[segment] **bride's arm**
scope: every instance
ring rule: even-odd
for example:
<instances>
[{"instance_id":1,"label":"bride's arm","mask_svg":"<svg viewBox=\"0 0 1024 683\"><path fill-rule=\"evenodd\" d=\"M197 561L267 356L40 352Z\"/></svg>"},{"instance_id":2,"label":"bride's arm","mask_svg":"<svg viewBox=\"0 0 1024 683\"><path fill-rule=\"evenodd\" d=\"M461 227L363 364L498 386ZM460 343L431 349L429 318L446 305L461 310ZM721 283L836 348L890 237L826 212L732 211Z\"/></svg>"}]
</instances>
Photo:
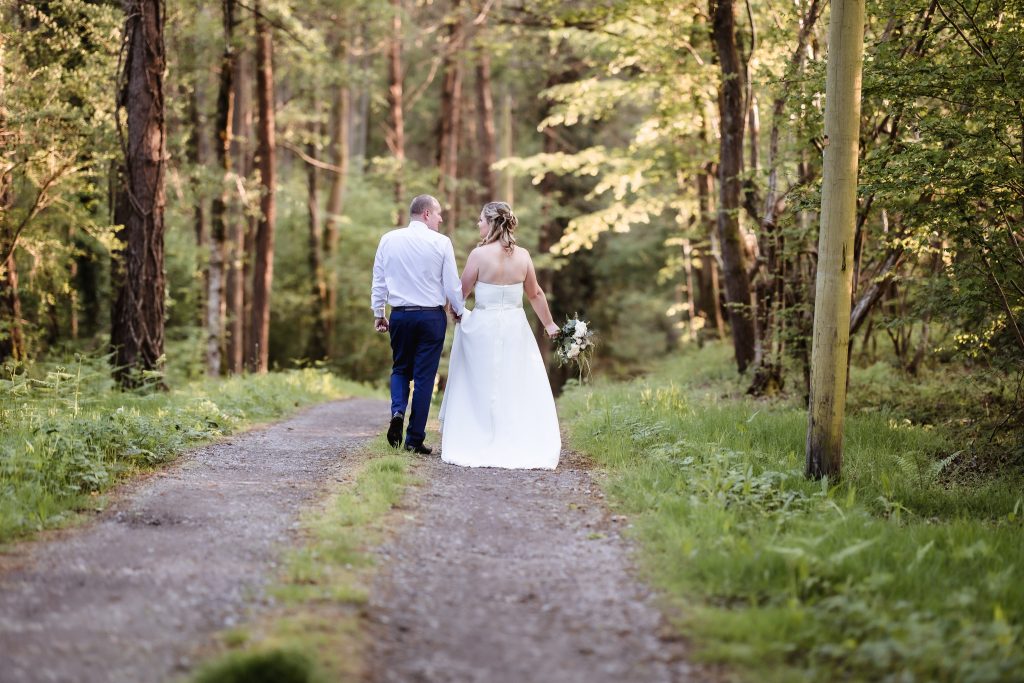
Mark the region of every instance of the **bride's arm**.
<instances>
[{"instance_id":1,"label":"bride's arm","mask_svg":"<svg viewBox=\"0 0 1024 683\"><path fill-rule=\"evenodd\" d=\"M468 298L474 287L478 279L479 273L479 258L475 248L469 255L461 277L462 292L464 300Z\"/></svg>"},{"instance_id":2,"label":"bride's arm","mask_svg":"<svg viewBox=\"0 0 1024 683\"><path fill-rule=\"evenodd\" d=\"M532 259L527 253L528 265L527 275L524 284L524 290L530 303L549 336L554 337L560 329L553 321L545 295L538 283Z\"/></svg>"}]
</instances>

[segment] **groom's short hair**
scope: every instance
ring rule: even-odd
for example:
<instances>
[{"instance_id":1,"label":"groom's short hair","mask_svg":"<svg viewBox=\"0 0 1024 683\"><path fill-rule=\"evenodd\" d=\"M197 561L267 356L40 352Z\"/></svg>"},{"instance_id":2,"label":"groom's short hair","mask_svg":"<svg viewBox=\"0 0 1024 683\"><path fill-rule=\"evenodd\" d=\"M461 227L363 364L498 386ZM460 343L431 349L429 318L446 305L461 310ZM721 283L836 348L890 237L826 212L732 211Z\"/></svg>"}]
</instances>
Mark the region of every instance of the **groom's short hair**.
<instances>
[{"instance_id":1,"label":"groom's short hair","mask_svg":"<svg viewBox=\"0 0 1024 683\"><path fill-rule=\"evenodd\" d=\"M437 199L430 195L423 194L416 197L411 201L409 212L411 216L421 215L425 211L441 206Z\"/></svg>"}]
</instances>

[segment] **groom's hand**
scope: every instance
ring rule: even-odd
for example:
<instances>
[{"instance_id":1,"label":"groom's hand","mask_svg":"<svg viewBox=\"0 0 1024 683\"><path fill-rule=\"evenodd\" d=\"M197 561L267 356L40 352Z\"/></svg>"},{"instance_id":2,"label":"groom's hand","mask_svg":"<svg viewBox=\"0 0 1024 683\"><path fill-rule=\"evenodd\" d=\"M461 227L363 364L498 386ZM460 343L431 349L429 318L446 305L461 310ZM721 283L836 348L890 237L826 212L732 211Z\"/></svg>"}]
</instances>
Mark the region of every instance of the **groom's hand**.
<instances>
[{"instance_id":1,"label":"groom's hand","mask_svg":"<svg viewBox=\"0 0 1024 683\"><path fill-rule=\"evenodd\" d=\"M375 319L375 330L378 332L389 332L389 320L385 317L379 317Z\"/></svg>"}]
</instances>

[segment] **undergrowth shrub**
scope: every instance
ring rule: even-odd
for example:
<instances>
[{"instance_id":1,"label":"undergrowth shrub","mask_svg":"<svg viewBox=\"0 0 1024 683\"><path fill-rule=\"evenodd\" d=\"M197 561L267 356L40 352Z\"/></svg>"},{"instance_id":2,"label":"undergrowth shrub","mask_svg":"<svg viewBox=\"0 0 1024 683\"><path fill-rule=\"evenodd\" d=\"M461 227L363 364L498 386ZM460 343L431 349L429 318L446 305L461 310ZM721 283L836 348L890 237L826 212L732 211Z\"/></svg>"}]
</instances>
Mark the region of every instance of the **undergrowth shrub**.
<instances>
[{"instance_id":1,"label":"undergrowth shrub","mask_svg":"<svg viewBox=\"0 0 1024 683\"><path fill-rule=\"evenodd\" d=\"M231 433L255 422L276 418L305 404L367 391L322 371L310 369L192 382L172 391L123 392L115 387L104 359L81 358L73 366L6 366L0 381L0 541L57 523L74 510L96 505L89 500L125 475L164 463L188 447Z\"/></svg>"},{"instance_id":2,"label":"undergrowth shrub","mask_svg":"<svg viewBox=\"0 0 1024 683\"><path fill-rule=\"evenodd\" d=\"M1019 475L950 482L944 472L967 438L948 423L920 424L902 413L899 403L851 412L847 420L842 481L809 481L803 476L806 409L795 402L748 399L727 368L728 354L712 347L670 360L645 379L572 388L561 398L560 413L569 422L572 442L608 469L607 488L614 506L632 518L633 532L641 543L643 564L653 581L684 606L683 627L701 644L703 657L734 663L754 680L1007 681L1024 679L1024 589L1018 570L1024 565L1022 480Z\"/></svg>"}]
</instances>

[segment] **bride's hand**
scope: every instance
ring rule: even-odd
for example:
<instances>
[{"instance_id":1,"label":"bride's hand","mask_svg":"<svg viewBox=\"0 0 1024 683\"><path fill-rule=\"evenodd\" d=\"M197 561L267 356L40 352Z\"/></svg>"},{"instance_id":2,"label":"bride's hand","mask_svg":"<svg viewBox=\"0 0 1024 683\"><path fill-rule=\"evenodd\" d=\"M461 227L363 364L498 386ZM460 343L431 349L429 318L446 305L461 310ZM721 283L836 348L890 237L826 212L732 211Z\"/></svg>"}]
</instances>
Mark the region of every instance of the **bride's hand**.
<instances>
[{"instance_id":1,"label":"bride's hand","mask_svg":"<svg viewBox=\"0 0 1024 683\"><path fill-rule=\"evenodd\" d=\"M560 329L555 323L550 323L544 328L550 338L554 338L558 336Z\"/></svg>"}]
</instances>

